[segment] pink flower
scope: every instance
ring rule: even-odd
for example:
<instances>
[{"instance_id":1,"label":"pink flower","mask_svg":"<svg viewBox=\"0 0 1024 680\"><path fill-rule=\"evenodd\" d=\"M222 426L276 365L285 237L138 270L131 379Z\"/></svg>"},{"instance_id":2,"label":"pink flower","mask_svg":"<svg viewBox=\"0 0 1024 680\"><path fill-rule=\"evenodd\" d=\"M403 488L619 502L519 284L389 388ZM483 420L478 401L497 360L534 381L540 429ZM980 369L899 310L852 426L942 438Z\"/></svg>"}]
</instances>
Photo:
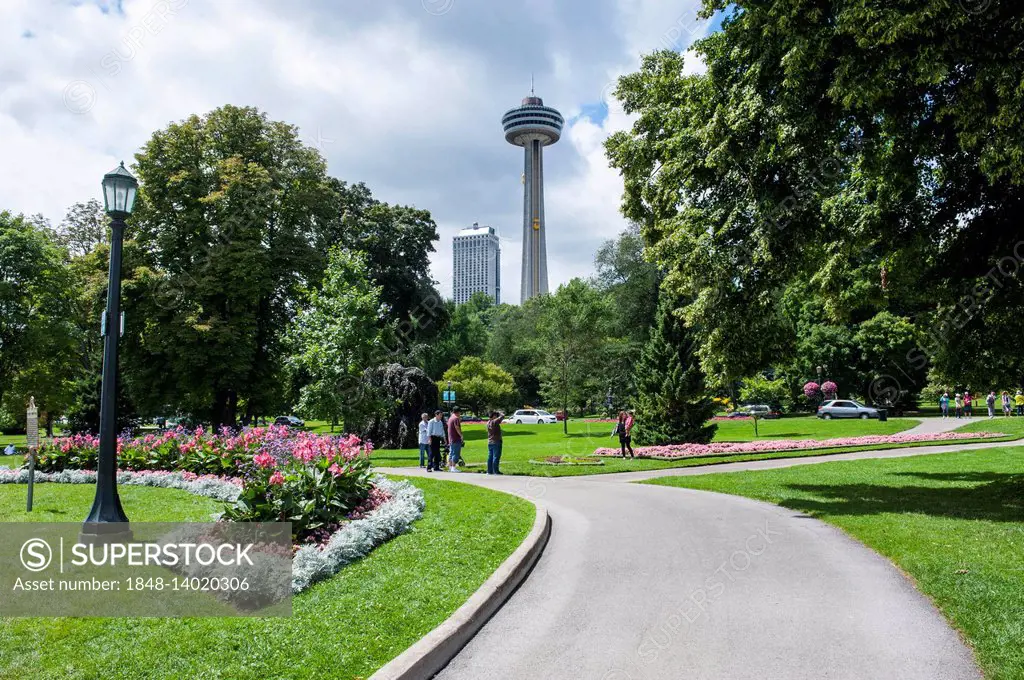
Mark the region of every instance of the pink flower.
<instances>
[{"instance_id":1,"label":"pink flower","mask_svg":"<svg viewBox=\"0 0 1024 680\"><path fill-rule=\"evenodd\" d=\"M344 472L342 468L336 463L333 463L327 470L332 473L332 475L336 477L341 476Z\"/></svg>"},{"instance_id":2,"label":"pink flower","mask_svg":"<svg viewBox=\"0 0 1024 680\"><path fill-rule=\"evenodd\" d=\"M254 456L253 461L256 465L262 468L272 468L276 466L276 459L268 453L261 453Z\"/></svg>"},{"instance_id":3,"label":"pink flower","mask_svg":"<svg viewBox=\"0 0 1024 680\"><path fill-rule=\"evenodd\" d=\"M279 469L273 473L269 479L269 483L272 485L280 485L284 484L285 480L283 475Z\"/></svg>"}]
</instances>

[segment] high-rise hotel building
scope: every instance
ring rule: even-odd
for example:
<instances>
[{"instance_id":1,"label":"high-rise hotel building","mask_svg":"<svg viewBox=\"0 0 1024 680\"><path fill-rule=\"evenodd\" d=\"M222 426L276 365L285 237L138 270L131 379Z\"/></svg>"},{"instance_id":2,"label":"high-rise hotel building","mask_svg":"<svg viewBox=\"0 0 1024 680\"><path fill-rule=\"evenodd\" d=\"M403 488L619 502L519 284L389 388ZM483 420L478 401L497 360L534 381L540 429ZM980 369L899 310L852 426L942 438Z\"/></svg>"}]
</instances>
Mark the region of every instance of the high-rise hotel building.
<instances>
[{"instance_id":1,"label":"high-rise hotel building","mask_svg":"<svg viewBox=\"0 0 1024 680\"><path fill-rule=\"evenodd\" d=\"M475 223L473 227L461 230L453 239L453 299L456 304L464 304L475 292L483 292L490 296L496 304L500 303L501 280L500 275L500 245L498 237L493 227L481 227Z\"/></svg>"}]
</instances>

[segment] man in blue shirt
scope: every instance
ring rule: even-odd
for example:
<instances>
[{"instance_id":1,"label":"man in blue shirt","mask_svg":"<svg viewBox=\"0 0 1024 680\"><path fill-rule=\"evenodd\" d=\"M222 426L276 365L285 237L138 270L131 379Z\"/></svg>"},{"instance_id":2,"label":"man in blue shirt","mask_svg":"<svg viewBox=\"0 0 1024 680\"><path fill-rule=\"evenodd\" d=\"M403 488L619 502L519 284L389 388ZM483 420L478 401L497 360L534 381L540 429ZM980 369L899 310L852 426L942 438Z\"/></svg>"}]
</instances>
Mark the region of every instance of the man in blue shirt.
<instances>
[{"instance_id":1,"label":"man in blue shirt","mask_svg":"<svg viewBox=\"0 0 1024 680\"><path fill-rule=\"evenodd\" d=\"M435 417L429 421L427 431L429 440L430 454L427 466L427 472L440 471L441 461L441 448L445 438L445 425L442 419L442 412L439 410L435 412Z\"/></svg>"}]
</instances>

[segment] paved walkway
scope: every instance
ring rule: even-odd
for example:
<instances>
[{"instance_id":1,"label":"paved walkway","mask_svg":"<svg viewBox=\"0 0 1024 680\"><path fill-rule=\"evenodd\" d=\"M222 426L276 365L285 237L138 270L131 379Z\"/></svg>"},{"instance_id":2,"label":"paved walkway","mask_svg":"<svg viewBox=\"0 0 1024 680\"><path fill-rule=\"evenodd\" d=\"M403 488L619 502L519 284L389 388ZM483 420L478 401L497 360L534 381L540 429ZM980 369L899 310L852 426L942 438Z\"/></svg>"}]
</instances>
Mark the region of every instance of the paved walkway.
<instances>
[{"instance_id":1,"label":"paved walkway","mask_svg":"<svg viewBox=\"0 0 1024 680\"><path fill-rule=\"evenodd\" d=\"M976 680L981 678L969 651L939 613L891 563L829 525L788 509L739 497L689 490L623 483L641 478L669 474L699 474L870 457L892 457L1008 445L1004 443L904 449L660 471L559 478L543 478L436 473L437 477L480 485L524 496L547 506L554 526L548 547L525 584L438 677L448 680L528 679L645 680L691 678L703 680ZM391 473L425 474L420 469L387 469Z\"/></svg>"}]
</instances>

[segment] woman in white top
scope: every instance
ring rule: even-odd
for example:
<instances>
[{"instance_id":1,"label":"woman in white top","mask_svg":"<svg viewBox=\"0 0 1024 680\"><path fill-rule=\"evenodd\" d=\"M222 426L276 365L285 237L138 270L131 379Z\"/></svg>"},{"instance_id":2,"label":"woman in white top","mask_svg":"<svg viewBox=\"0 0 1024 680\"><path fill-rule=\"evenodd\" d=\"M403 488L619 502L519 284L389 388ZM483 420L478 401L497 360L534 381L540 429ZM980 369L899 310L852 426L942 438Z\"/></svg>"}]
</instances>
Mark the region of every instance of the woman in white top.
<instances>
[{"instance_id":1,"label":"woman in white top","mask_svg":"<svg viewBox=\"0 0 1024 680\"><path fill-rule=\"evenodd\" d=\"M419 468L425 467L427 458L429 454L429 442L428 429L429 413L422 413L418 429L419 461Z\"/></svg>"}]
</instances>

